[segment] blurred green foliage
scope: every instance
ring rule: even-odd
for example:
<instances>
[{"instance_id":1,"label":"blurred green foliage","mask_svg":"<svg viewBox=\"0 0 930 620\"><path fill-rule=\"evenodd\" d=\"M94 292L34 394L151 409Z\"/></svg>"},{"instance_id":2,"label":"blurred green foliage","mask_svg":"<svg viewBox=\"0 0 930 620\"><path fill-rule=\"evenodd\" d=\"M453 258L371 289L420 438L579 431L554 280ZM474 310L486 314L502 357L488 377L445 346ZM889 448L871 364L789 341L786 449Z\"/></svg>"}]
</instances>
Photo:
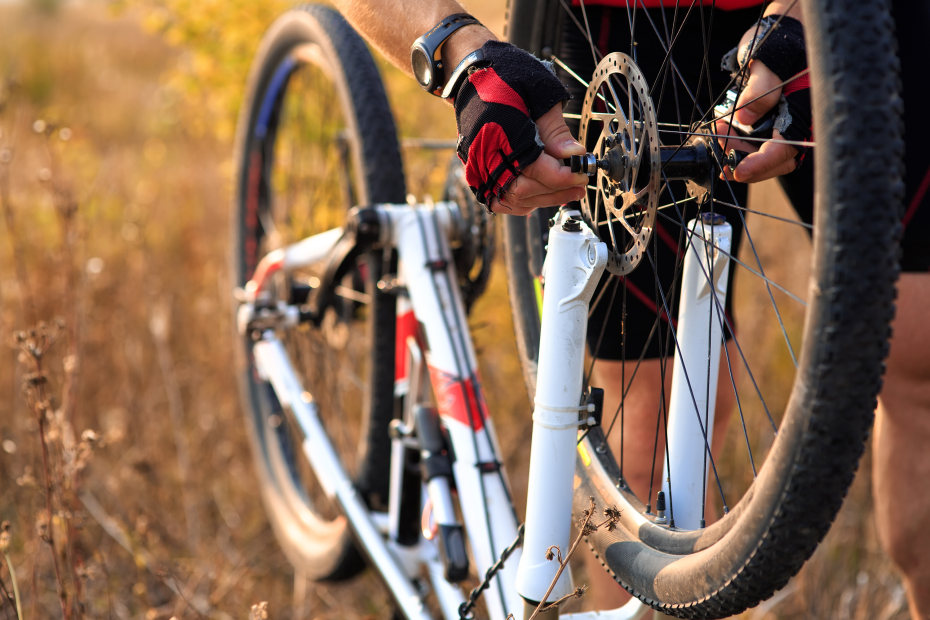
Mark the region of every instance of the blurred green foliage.
<instances>
[{"instance_id":1,"label":"blurred green foliage","mask_svg":"<svg viewBox=\"0 0 930 620\"><path fill-rule=\"evenodd\" d=\"M224 141L230 140L234 132L237 114L251 60L264 32L276 17L291 5L281 0L259 2L239 0L117 0L111 4L115 11L137 16L145 29L158 34L170 45L182 52L182 59L165 78L165 85L174 89L184 97L190 131L198 136L209 132Z\"/></svg>"}]
</instances>

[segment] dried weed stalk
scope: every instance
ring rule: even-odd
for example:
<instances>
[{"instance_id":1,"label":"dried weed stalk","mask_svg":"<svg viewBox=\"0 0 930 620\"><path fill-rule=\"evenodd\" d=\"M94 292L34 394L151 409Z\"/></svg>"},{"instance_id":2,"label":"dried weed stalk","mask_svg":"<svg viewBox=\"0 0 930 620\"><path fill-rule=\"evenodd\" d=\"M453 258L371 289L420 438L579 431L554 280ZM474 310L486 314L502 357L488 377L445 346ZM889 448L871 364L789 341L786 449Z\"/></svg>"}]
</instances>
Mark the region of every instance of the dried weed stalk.
<instances>
[{"instance_id":1,"label":"dried weed stalk","mask_svg":"<svg viewBox=\"0 0 930 620\"><path fill-rule=\"evenodd\" d=\"M76 250L80 236L77 223L78 203L70 186L60 174L56 147L70 138L70 130L38 120L31 127L45 145L47 165L39 170L38 180L51 196L58 220L61 242L55 250L59 261L58 273L64 275L58 294L68 312L68 320L36 321L38 304L35 291L31 285L24 248L14 245L12 260L17 277L24 318L35 326L14 334L13 343L18 352L24 401L35 423L41 457L41 489L44 506L36 516L36 535L49 549L62 617L68 620L85 616L84 583L87 577L86 552L79 540L82 514L77 497L82 475L100 438L94 431L86 430L78 437L74 430L79 374L80 280L77 276ZM10 183L14 150L8 139L0 143L0 205L11 241L18 239L16 213ZM33 565L33 581L35 585L38 567ZM18 601L17 585L13 579L14 597ZM13 565L7 556L7 565L13 576Z\"/></svg>"},{"instance_id":2,"label":"dried weed stalk","mask_svg":"<svg viewBox=\"0 0 930 620\"><path fill-rule=\"evenodd\" d=\"M573 598L581 598L587 590L587 586L583 585L576 588L570 593L551 603L545 603L561 576L583 538L592 534L601 528L606 527L608 531L612 531L616 526L621 514L617 508L609 507L604 510L605 519L599 523L592 523L596 510L595 500L591 496L589 507L583 511L579 523L579 531L564 559L558 546L552 546L547 550L546 557L550 561L554 559L559 562L559 567L549 587L531 616L529 620L533 620L538 615Z\"/></svg>"},{"instance_id":3,"label":"dried weed stalk","mask_svg":"<svg viewBox=\"0 0 930 620\"><path fill-rule=\"evenodd\" d=\"M75 440L73 428L61 407L56 407L52 393L46 360L62 330L61 322L49 324L41 323L34 328L16 333L15 340L19 350L19 362L23 370L22 389L26 403L36 422L41 453L44 509L37 517L37 532L40 539L49 546L63 618L81 617L83 553L77 544L77 526L75 517L77 512L76 490L81 472L86 466L97 436L93 432L85 432L79 442Z\"/></svg>"}]
</instances>

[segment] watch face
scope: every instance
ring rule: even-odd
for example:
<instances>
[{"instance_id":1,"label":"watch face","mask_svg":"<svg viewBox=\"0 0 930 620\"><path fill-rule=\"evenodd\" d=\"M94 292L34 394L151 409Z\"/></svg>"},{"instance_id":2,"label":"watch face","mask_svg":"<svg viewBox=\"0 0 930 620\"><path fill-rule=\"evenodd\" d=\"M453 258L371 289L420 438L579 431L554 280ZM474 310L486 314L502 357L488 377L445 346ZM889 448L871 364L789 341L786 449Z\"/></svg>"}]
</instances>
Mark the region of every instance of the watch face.
<instances>
[{"instance_id":1,"label":"watch face","mask_svg":"<svg viewBox=\"0 0 930 620\"><path fill-rule=\"evenodd\" d=\"M419 47L415 47L412 51L412 56L411 61L414 74L418 82L424 87L430 86L433 80L433 71L432 62L425 51Z\"/></svg>"}]
</instances>

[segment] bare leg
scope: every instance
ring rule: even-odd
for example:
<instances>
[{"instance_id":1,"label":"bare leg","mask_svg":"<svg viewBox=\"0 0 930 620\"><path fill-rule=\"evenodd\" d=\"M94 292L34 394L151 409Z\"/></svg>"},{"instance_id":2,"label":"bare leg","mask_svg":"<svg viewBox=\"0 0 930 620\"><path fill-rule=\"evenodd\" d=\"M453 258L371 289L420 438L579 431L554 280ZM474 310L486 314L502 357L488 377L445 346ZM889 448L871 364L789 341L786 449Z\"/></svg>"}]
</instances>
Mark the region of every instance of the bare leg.
<instances>
[{"instance_id":1,"label":"bare leg","mask_svg":"<svg viewBox=\"0 0 930 620\"><path fill-rule=\"evenodd\" d=\"M930 331L927 327L927 309L930 305L930 274L902 274L898 289L898 307L884 384L878 409L873 446L873 476L876 522L880 540L885 550L903 574L912 618L930 619L930 507L928 488L930 484Z\"/></svg>"},{"instance_id":2,"label":"bare leg","mask_svg":"<svg viewBox=\"0 0 930 620\"><path fill-rule=\"evenodd\" d=\"M657 415L663 405L661 392L662 378L662 364L657 358L642 361L624 398L623 411L614 415L620 408L620 386L624 380L629 384L632 365L628 363L625 377L621 362L600 360L594 366L591 384L605 389L604 418L604 431L618 443L622 439L623 446L614 445L614 453L627 483L638 497L645 499L650 490L650 482L654 492L660 482L662 467L663 445L660 437L657 448L658 452L653 456L657 430ZM666 399L671 378L671 362L666 367Z\"/></svg>"}]
</instances>

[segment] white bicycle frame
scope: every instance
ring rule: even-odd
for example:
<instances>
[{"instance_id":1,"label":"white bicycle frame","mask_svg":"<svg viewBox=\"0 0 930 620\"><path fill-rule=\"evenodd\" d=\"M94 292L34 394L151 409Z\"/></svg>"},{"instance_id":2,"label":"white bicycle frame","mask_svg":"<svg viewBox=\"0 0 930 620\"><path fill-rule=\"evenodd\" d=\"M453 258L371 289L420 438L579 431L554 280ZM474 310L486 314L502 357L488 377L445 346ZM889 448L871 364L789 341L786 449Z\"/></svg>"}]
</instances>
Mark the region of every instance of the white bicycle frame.
<instances>
[{"instance_id":1,"label":"white bicycle frame","mask_svg":"<svg viewBox=\"0 0 930 620\"><path fill-rule=\"evenodd\" d=\"M475 354L456 278L449 239L464 233L456 203L446 202L430 205L377 205L380 246L396 248L398 260L398 340L405 363L397 370L396 396L405 398L404 417L394 426L392 468L391 505L388 515L372 513L358 494L334 450L317 415L316 404L299 379L274 328L265 329L253 349L259 375L270 383L283 407L290 408L304 435L303 450L325 492L341 506L363 549L386 582L402 612L409 618L430 618L414 579L428 573L444 617L456 618L466 595L456 584L447 582L439 545L428 522L416 545L401 545L396 542L405 453L412 448L416 406L434 406L453 452L452 481L438 475L422 485L426 520L438 525L453 525L461 513L476 574L482 578L518 536L519 523L501 467L495 431L481 390ZM496 572L482 598L492 618L528 617L539 601L553 601L573 591L568 569L554 584L559 564L545 555L554 546L566 553L571 539L573 481L579 429L591 413L581 403L586 324L590 299L606 262L607 249L573 211L562 210L553 222L544 271L545 287L523 545ZM679 331L688 335L676 343L676 378L683 356L720 352L721 330L707 330L707 317L723 306L729 245L728 225L705 219L691 224L709 229L695 234L686 258L683 293L682 310L705 327ZM675 486L665 491L676 503L676 515L703 502L706 453L712 427L713 391L698 399L688 385L716 386L717 362L706 366L712 376L679 377L673 387L669 444L700 444L666 466L675 472ZM248 291L253 297L271 272L321 264L344 234L340 228L319 234L265 256ZM648 610L636 601L612 611L563 614L567 618L643 618ZM255 304L245 303L240 307L239 330L248 330ZM707 273L715 275L715 291L701 290ZM283 308L282 316L297 321L295 308ZM700 239L713 237L714 243L705 245ZM700 526L682 516L691 528Z\"/></svg>"}]
</instances>

